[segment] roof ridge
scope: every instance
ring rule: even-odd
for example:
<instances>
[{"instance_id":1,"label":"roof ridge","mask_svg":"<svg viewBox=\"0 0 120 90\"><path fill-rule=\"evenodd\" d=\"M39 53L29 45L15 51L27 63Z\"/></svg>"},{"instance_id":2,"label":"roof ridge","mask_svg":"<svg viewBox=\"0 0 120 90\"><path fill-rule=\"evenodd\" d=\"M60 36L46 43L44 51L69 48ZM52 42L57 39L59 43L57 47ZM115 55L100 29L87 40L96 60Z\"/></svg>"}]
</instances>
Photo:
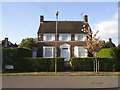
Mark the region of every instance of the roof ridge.
<instances>
[{"instance_id":1,"label":"roof ridge","mask_svg":"<svg viewBox=\"0 0 120 90\"><path fill-rule=\"evenodd\" d=\"M60 22L85 22L83 21L57 21ZM42 21L45 22L57 22L55 21Z\"/></svg>"}]
</instances>

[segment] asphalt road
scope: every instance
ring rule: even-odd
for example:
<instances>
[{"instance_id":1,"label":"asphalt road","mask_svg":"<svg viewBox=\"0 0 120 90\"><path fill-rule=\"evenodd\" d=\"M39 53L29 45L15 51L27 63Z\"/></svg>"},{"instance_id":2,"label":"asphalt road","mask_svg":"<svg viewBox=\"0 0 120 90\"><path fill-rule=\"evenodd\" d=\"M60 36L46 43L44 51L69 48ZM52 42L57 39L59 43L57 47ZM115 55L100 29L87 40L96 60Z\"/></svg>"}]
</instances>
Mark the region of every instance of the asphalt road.
<instances>
[{"instance_id":1,"label":"asphalt road","mask_svg":"<svg viewBox=\"0 0 120 90\"><path fill-rule=\"evenodd\" d=\"M2 88L110 88L114 88L114 89L114 90L118 90L119 89L115 89L117 87L118 87L118 76L3 76L2 81ZM109 89L111 90L113 89L111 89Z\"/></svg>"}]
</instances>

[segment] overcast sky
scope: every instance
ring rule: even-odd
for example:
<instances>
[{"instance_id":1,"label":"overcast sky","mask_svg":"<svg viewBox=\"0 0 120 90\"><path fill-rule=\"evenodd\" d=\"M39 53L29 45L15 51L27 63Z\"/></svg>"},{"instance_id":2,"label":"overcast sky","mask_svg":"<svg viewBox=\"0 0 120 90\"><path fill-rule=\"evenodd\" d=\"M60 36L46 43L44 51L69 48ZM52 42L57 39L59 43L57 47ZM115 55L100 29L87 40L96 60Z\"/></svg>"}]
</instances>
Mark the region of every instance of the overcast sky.
<instances>
[{"instance_id":1,"label":"overcast sky","mask_svg":"<svg viewBox=\"0 0 120 90\"><path fill-rule=\"evenodd\" d=\"M98 36L103 40L108 41L108 38L112 38L112 40L117 46L118 42L118 2L4 2L0 3L1 8L0 11L2 11L2 29L0 32L0 38L2 39L6 37L7 36L12 43L16 43L15 42L19 44L23 38L32 37L34 38L37 37L37 33L40 22L39 22L40 20L39 19L40 15L44 15L46 21L55 21L55 15L56 11L59 11L59 21L83 21L83 17L85 15L88 15L89 21L89 23L93 31L94 32L99 31ZM81 15L82 11L83 12L83 16ZM0 16L1 18L1 14Z\"/></svg>"}]
</instances>

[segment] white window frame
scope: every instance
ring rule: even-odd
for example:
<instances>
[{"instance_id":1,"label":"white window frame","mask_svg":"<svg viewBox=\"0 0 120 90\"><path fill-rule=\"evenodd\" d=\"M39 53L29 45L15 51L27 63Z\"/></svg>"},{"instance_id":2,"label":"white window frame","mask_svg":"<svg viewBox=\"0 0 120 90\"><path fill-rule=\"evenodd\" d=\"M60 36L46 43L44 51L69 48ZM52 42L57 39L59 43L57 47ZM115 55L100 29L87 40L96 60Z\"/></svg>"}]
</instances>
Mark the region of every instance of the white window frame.
<instances>
[{"instance_id":1,"label":"white window frame","mask_svg":"<svg viewBox=\"0 0 120 90\"><path fill-rule=\"evenodd\" d=\"M55 41L55 34L44 34L43 37L43 41ZM52 40L46 40L47 35L52 35Z\"/></svg>"},{"instance_id":2,"label":"white window frame","mask_svg":"<svg viewBox=\"0 0 120 90\"><path fill-rule=\"evenodd\" d=\"M77 57L87 57L88 52L87 54L87 50L87 48L86 50L84 46L75 46L74 49L74 56ZM79 48L83 49L84 47L85 51L83 52L86 52L85 54L87 55L82 56L81 54L80 56L78 49L79 51Z\"/></svg>"},{"instance_id":3,"label":"white window frame","mask_svg":"<svg viewBox=\"0 0 120 90\"><path fill-rule=\"evenodd\" d=\"M45 53L45 49L48 48L52 48L52 56L50 57L55 57L55 54L54 49L57 49L55 47L51 46L43 46L43 57L46 57Z\"/></svg>"},{"instance_id":4,"label":"white window frame","mask_svg":"<svg viewBox=\"0 0 120 90\"><path fill-rule=\"evenodd\" d=\"M87 37L87 35L85 34L75 34L75 41L85 41ZM78 40L78 36L81 35L83 36L82 40Z\"/></svg>"},{"instance_id":5,"label":"white window frame","mask_svg":"<svg viewBox=\"0 0 120 90\"><path fill-rule=\"evenodd\" d=\"M71 41L71 34L59 34L59 41ZM68 40L62 40L63 35L68 35Z\"/></svg>"}]
</instances>

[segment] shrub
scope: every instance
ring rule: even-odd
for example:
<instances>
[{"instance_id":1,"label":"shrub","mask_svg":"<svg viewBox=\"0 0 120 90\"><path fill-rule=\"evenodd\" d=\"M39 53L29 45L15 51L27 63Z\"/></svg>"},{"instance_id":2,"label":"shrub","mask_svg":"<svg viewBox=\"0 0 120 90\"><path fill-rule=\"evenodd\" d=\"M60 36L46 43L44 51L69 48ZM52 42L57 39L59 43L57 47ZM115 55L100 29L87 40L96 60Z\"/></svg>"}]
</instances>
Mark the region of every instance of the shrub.
<instances>
[{"instance_id":1,"label":"shrub","mask_svg":"<svg viewBox=\"0 0 120 90\"><path fill-rule=\"evenodd\" d=\"M91 57L83 58L77 58L73 57L71 61L71 65L73 70L76 71L93 71L94 69L94 62L95 58ZM99 70L102 71L119 71L118 66L118 61L117 63L115 58L97 58L97 59L99 62Z\"/></svg>"},{"instance_id":2,"label":"shrub","mask_svg":"<svg viewBox=\"0 0 120 90\"><path fill-rule=\"evenodd\" d=\"M15 65L20 63L17 63L18 60L18 62L22 59L19 58L26 57L31 57L32 55L32 50L31 49L23 48L3 48L3 69L5 65Z\"/></svg>"},{"instance_id":3,"label":"shrub","mask_svg":"<svg viewBox=\"0 0 120 90\"><path fill-rule=\"evenodd\" d=\"M97 57L104 58L116 58L118 53L117 54L118 50L117 48L104 48L102 49L98 52Z\"/></svg>"},{"instance_id":4,"label":"shrub","mask_svg":"<svg viewBox=\"0 0 120 90\"><path fill-rule=\"evenodd\" d=\"M93 64L94 58L92 57L87 57L83 58L77 57L79 58L73 57L72 56L71 62L70 62L73 70L76 71L92 71L93 69Z\"/></svg>"},{"instance_id":5,"label":"shrub","mask_svg":"<svg viewBox=\"0 0 120 90\"><path fill-rule=\"evenodd\" d=\"M100 64L99 63L100 68L99 66L100 70L101 71L118 71L118 63L115 58L98 58L98 60Z\"/></svg>"},{"instance_id":6,"label":"shrub","mask_svg":"<svg viewBox=\"0 0 120 90\"><path fill-rule=\"evenodd\" d=\"M27 58L19 58L22 59L17 61L17 65L14 66L16 66L15 69L17 71L54 71L55 62L54 64L55 60L55 58L46 58L38 57L34 58L30 57L32 58L29 57ZM57 57L57 70L60 71L64 70L64 58Z\"/></svg>"}]
</instances>

